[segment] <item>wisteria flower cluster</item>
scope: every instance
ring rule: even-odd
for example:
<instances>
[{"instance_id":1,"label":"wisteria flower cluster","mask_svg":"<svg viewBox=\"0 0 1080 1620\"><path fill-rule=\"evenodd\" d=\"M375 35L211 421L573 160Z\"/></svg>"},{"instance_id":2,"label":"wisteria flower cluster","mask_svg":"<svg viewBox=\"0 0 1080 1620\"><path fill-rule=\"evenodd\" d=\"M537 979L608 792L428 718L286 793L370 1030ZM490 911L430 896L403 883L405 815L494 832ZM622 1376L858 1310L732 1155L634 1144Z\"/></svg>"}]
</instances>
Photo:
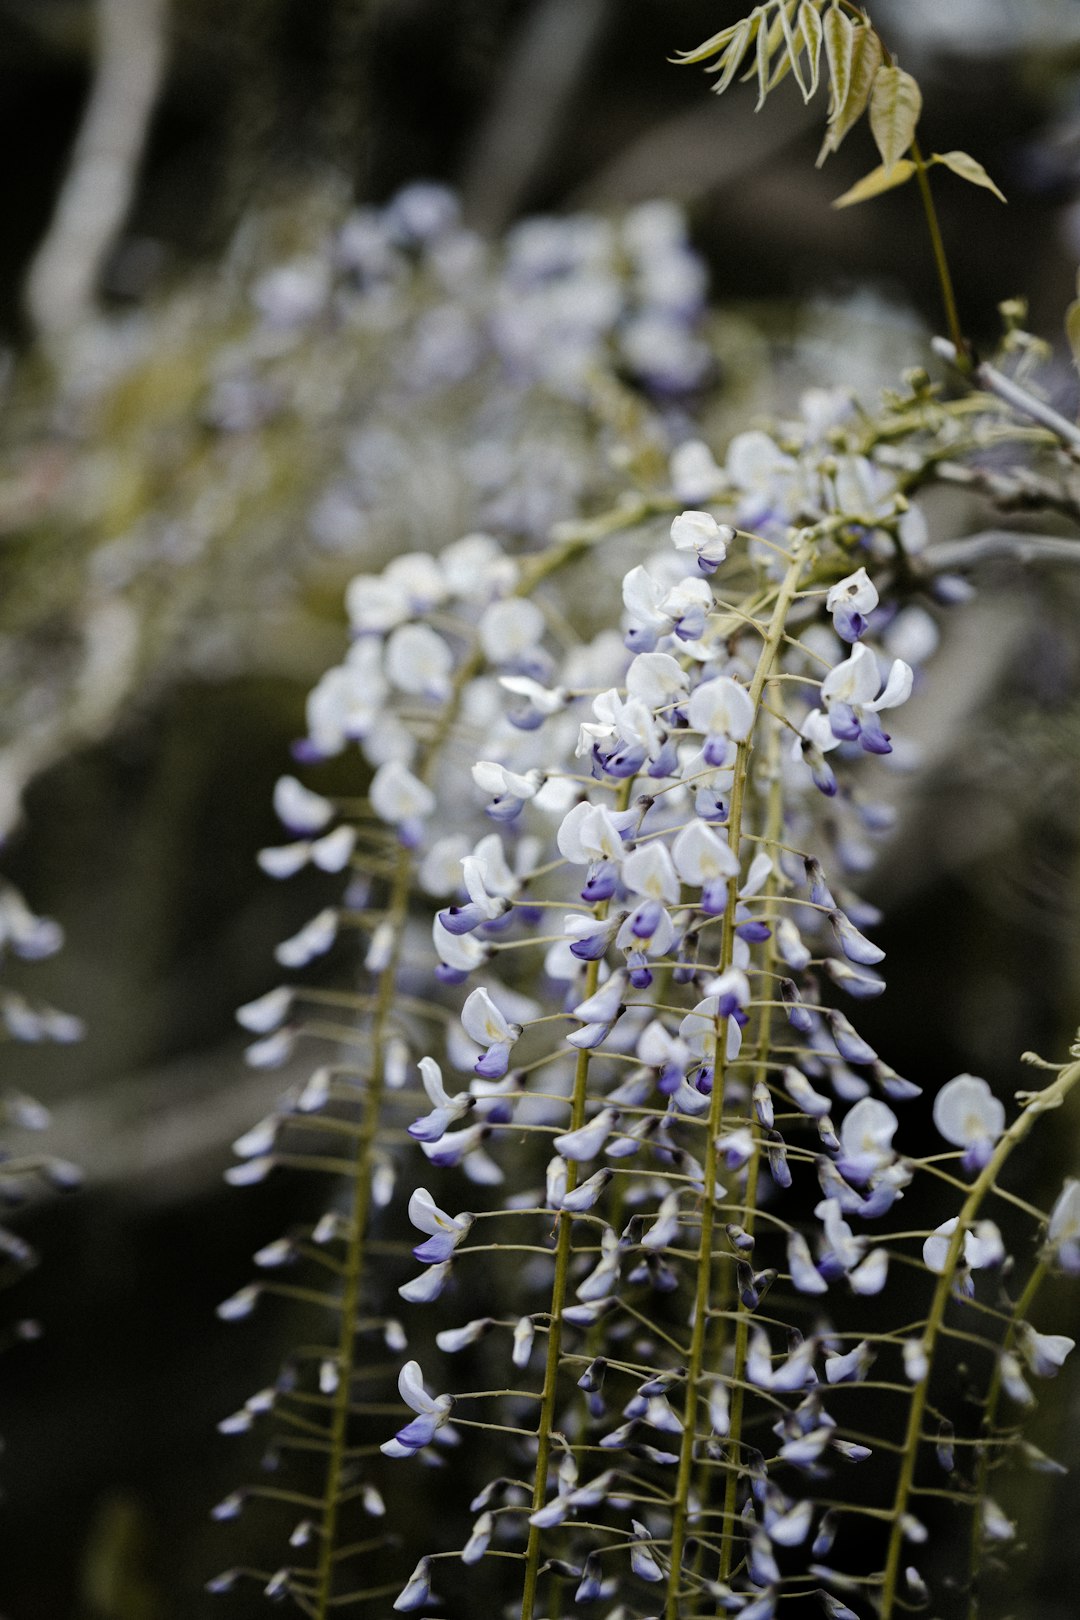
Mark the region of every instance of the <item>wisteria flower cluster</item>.
<instances>
[{"instance_id":1,"label":"wisteria flower cluster","mask_svg":"<svg viewBox=\"0 0 1080 1620\"><path fill-rule=\"evenodd\" d=\"M240 1010L254 1065L277 1066L310 1040L329 1041L332 1054L236 1145L238 1184L292 1165L346 1181L347 1197L255 1256L262 1275L220 1307L233 1320L276 1293L329 1313L337 1338L300 1353L222 1429L243 1432L270 1414L274 1467L292 1457L288 1481L241 1489L215 1510L230 1519L253 1497L293 1505L296 1562L226 1571L215 1591L250 1577L320 1618L337 1609L548 1614L568 1604L612 1616L736 1614L768 1620L788 1594L815 1595L827 1616L892 1615L926 1599L928 1511L941 1497L975 1519L950 1572L962 1585L1016 1530L990 1491L992 1469L1007 1453L1045 1467L1012 1420L1073 1346L1038 1326L1036 1292L1047 1274L1080 1270L1076 1182L1041 1219L1037 1265L1025 1260L999 1174L1034 1122L1080 1079L1075 1061L1012 1113L980 1076L956 1075L922 1114L920 1078L901 1077L864 1031L864 1007L885 992L879 913L857 890L893 825L889 770L911 762L898 727L961 590L934 567L916 494L933 476L942 415L959 457L1009 433L1007 413L992 399L955 413L919 379L873 420L842 395L808 397L800 423L738 434L721 462L698 440L674 447L666 480L522 558L482 533L354 579L347 594L352 645L312 691L299 759L310 764L358 748L368 789L347 802L282 777L274 800L289 839L259 856L275 878L312 866L346 877L345 895L277 949L290 980ZM425 1463L454 1470L461 1522L417 1523L403 1475ZM982 1361L978 1421L939 1387L941 1351L958 1335ZM358 934L362 977L355 992L309 985L293 976ZM584 576L615 613L598 632L574 605Z\"/></svg>"},{"instance_id":2,"label":"wisteria flower cluster","mask_svg":"<svg viewBox=\"0 0 1080 1620\"><path fill-rule=\"evenodd\" d=\"M48 1128L50 1112L39 1101L9 1083L0 1090L0 1116L6 1136L0 1152L0 1196L8 1210L23 1205L33 1184L58 1192L70 1192L79 1186L82 1174L73 1163L29 1144L32 1138ZM14 959L33 963L52 956L63 944L63 930L54 919L35 914L17 888L6 879L0 879L0 964ZM53 1042L66 1045L83 1037L82 1020L0 981L0 1025L7 1040L30 1043ZM6 1223L0 1225L0 1288L6 1288L37 1263L36 1251L16 1229ZM0 1350L15 1342L38 1338L39 1323L25 1317L0 1328Z\"/></svg>"},{"instance_id":3,"label":"wisteria flower cluster","mask_svg":"<svg viewBox=\"0 0 1080 1620\"><path fill-rule=\"evenodd\" d=\"M345 879L344 895L277 948L289 980L240 1010L253 1065L274 1068L317 1040L331 1050L236 1147L240 1185L294 1165L343 1186L313 1219L257 1253L260 1276L219 1307L231 1321L277 1294L327 1321L221 1429L271 1424L267 1481L231 1493L214 1512L229 1520L258 1498L292 1515L285 1562L226 1569L213 1591L252 1582L318 1620L337 1611L541 1616L594 1611L608 1620L772 1619L793 1602L836 1620L884 1620L932 1605L977 1615L985 1572L1018 1537L995 1477L1006 1462L1052 1473L1059 1465L1024 1439L1020 1419L1074 1347L1042 1320L1043 1282L1080 1271L1080 1181L1069 1178L1049 1211L1010 1192L1003 1172L1034 1125L1080 1083L1080 1048L1009 1106L981 1076L900 1075L874 1041L872 1003L886 992L881 912L861 892L897 817L891 778L916 763L903 712L933 678L933 653L970 586L953 572L964 546L933 546L919 494L934 482L970 483L1005 501L1021 484L987 466L987 454L1041 457L1045 489L1066 483L1077 430L1004 372L972 363L941 251L937 252L958 389L948 394L920 369L873 411L842 390L811 389L795 420L738 431L721 455L676 417L648 428L668 459L623 457L629 488L613 510L555 526L549 542L527 556L488 532L400 557L348 585L349 650L311 692L300 765L358 752L357 793L346 799L285 776L274 797L288 839L259 858L280 879L310 866ZM584 220L518 230L492 332L503 356L573 396L601 339L662 398L706 371L689 326L703 290L674 214L652 207L621 230L637 306L618 312L610 275L611 231ZM922 94L850 0L766 0L684 59L712 63L721 92L742 69L765 98L789 72L808 100L828 74L827 157L866 113L882 163L840 202L854 203L916 176L938 244L927 170L936 165L992 191L991 178L965 153L922 155L916 136ZM461 273L464 251L437 192L412 193L394 230L442 241L436 273ZM348 991L293 977L358 935L359 981ZM360 275L383 277L395 248L362 220L351 246ZM438 1516L417 1510L428 1467L452 1481ZM440 332L431 353L452 361L454 332Z\"/></svg>"}]
</instances>

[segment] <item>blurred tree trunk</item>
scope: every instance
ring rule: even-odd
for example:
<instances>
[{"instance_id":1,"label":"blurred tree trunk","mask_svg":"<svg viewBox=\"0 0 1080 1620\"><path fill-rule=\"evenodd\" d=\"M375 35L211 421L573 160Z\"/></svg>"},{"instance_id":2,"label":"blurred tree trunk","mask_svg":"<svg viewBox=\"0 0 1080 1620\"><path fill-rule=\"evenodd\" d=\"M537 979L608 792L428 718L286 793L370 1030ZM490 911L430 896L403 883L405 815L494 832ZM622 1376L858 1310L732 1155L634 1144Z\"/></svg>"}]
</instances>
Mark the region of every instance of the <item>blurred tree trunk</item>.
<instances>
[{"instance_id":1,"label":"blurred tree trunk","mask_svg":"<svg viewBox=\"0 0 1080 1620\"><path fill-rule=\"evenodd\" d=\"M94 81L50 227L30 267L25 304L36 331L48 346L55 346L92 315L101 273L131 204L139 166L165 66L167 0L96 0L97 60Z\"/></svg>"}]
</instances>

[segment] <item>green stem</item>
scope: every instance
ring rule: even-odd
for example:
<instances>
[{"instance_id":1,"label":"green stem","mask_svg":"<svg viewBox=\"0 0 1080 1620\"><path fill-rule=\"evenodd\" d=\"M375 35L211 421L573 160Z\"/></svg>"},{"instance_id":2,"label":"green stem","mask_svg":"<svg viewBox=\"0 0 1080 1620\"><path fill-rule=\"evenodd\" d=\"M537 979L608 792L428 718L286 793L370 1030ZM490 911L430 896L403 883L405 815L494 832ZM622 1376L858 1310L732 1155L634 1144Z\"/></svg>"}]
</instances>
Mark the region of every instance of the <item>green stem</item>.
<instances>
[{"instance_id":1,"label":"green stem","mask_svg":"<svg viewBox=\"0 0 1080 1620\"><path fill-rule=\"evenodd\" d=\"M399 854L388 910L394 929L394 946L391 958L381 973L372 1036L372 1068L365 1099L361 1132L356 1151L356 1170L341 1308L340 1338L337 1353L338 1383L335 1391L315 1602L316 1620L327 1620L333 1597L337 1519L347 1448L347 1436L361 1287L364 1271L364 1244L371 1199L370 1152L378 1129L384 1090L384 1058L388 1019L392 1008L412 875L410 852L403 848Z\"/></svg>"},{"instance_id":2,"label":"green stem","mask_svg":"<svg viewBox=\"0 0 1080 1620\"><path fill-rule=\"evenodd\" d=\"M545 1502L553 1439L553 1428L561 1365L562 1321L572 1249L573 1215L563 1212L559 1214L544 1380L537 1426L538 1447L535 1467L531 1513L537 1513ZM526 1563L522 1591L521 1620L532 1620L535 1610L541 1553L541 1528L530 1523L525 1558ZM576 1060L569 1131L577 1131L585 1122L591 1052L581 1049ZM589 962L585 981L584 998L594 995L598 989L600 961ZM629 802L633 781L632 777L622 784L616 802L618 809L625 809ZM577 1183L578 1164L571 1159L567 1171L567 1189L572 1190ZM600 922L607 916L608 902L602 901L593 907L593 915Z\"/></svg>"},{"instance_id":3,"label":"green stem","mask_svg":"<svg viewBox=\"0 0 1080 1620\"><path fill-rule=\"evenodd\" d=\"M957 365L964 371L971 370L970 348L963 336L949 265L928 175L928 168L917 139L913 138L910 150L926 219L950 337L957 352ZM883 61L889 67L894 59L888 47L872 23L865 8L854 0L838 0L839 5L863 25L872 29L881 45Z\"/></svg>"},{"instance_id":4,"label":"green stem","mask_svg":"<svg viewBox=\"0 0 1080 1620\"><path fill-rule=\"evenodd\" d=\"M711 1261L716 1208L716 1191L719 1154L716 1143L723 1121L726 1020L719 1020L715 1052L714 1079L706 1143L703 1202L693 1328L688 1362L686 1398L672 1521L670 1563L665 1614L667 1620L678 1620L679 1588L687 1535L699 1385L703 1369L711 1288ZM807 552L800 546L780 587L749 693L756 718L760 709L764 690L782 648L787 617L807 563ZM728 824L730 850L740 856L742 818L754 729L738 747ZM719 972L730 965L734 944L738 877L730 881L724 920ZM733 1527L725 1520L721 1528L725 1546L733 1540ZM730 1448L733 1457L739 1451L738 1437L732 1424Z\"/></svg>"},{"instance_id":5,"label":"green stem","mask_svg":"<svg viewBox=\"0 0 1080 1620\"><path fill-rule=\"evenodd\" d=\"M922 1348L928 1369L915 1388L904 1445L903 1458L891 1515L892 1524L882 1585L880 1620L891 1620L898 1599L897 1586L904 1537L902 1521L908 1510L919 1451L934 1354L954 1284L957 1268L963 1252L965 1236L1012 1151L1025 1139L1037 1117L1061 1105L1072 1088L1080 1081L1080 1060L1063 1070L1048 1088L1030 1097L1021 1113L1001 1138L991 1158L973 1184L958 1217L922 1335Z\"/></svg>"},{"instance_id":6,"label":"green stem","mask_svg":"<svg viewBox=\"0 0 1080 1620\"><path fill-rule=\"evenodd\" d=\"M774 719L769 730L767 768L770 775L764 847L773 858L774 866L766 893L766 905L762 913L763 920L774 926L777 847L783 824L783 783L780 758L781 726ZM731 1449L730 1462L738 1462L737 1448L741 1432L746 1389L745 1369L749 1335L750 1315L739 1300L735 1335L730 1423ZM725 1488L722 1549L719 1574L722 1581L729 1580L734 1560L736 1507L739 1477L737 1467L732 1467L728 1473ZM753 1124L753 1152L748 1162L743 1225L748 1234L754 1236L757 1192L761 1160L761 1137L756 1119ZM756 1080L765 1081L769 1067L769 1035L773 1012L772 1005L761 1008L757 1047ZM774 936L771 932L766 952L766 966L771 966L774 955ZM770 688L778 708L781 701L777 682L773 682Z\"/></svg>"},{"instance_id":7,"label":"green stem","mask_svg":"<svg viewBox=\"0 0 1080 1620\"><path fill-rule=\"evenodd\" d=\"M929 233L950 338L956 350L958 367L965 372L971 369L970 347L963 336L951 273L929 179L928 166L924 160L918 140L912 139L911 154L916 170L916 176Z\"/></svg>"},{"instance_id":8,"label":"green stem","mask_svg":"<svg viewBox=\"0 0 1080 1620\"><path fill-rule=\"evenodd\" d=\"M977 1581L982 1542L981 1504L986 1497L994 1449L993 1437L1002 1386L1002 1357L1012 1350L1019 1327L1027 1318L1035 1298L1048 1272L1047 1260L1039 1260L1013 1310L1013 1317L1001 1343L988 1390L983 1420L984 1439L980 1449L974 1489L976 1504L972 1521L970 1576L969 1620L976 1620L979 1610Z\"/></svg>"}]
</instances>

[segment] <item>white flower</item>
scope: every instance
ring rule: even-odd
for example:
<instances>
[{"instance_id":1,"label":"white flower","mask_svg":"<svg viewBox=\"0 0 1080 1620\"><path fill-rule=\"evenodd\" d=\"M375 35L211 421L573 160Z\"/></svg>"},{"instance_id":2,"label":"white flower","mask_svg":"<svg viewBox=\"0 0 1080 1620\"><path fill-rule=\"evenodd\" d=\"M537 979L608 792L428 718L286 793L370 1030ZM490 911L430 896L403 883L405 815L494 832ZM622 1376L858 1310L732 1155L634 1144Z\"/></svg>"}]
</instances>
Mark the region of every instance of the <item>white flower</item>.
<instances>
[{"instance_id":1,"label":"white flower","mask_svg":"<svg viewBox=\"0 0 1080 1620\"><path fill-rule=\"evenodd\" d=\"M338 926L338 912L333 908L326 908L312 919L292 937L280 943L275 950L275 958L281 965L291 969L301 967L330 949L336 938Z\"/></svg>"},{"instance_id":2,"label":"white flower","mask_svg":"<svg viewBox=\"0 0 1080 1620\"><path fill-rule=\"evenodd\" d=\"M342 825L312 842L310 846L310 860L319 870L329 873L342 872L350 862L355 848L357 836L356 829L347 825Z\"/></svg>"},{"instance_id":3,"label":"white flower","mask_svg":"<svg viewBox=\"0 0 1080 1620\"><path fill-rule=\"evenodd\" d=\"M278 1028L289 1015L294 997L294 991L289 986L281 986L236 1009L235 1017L242 1027L254 1033L265 1034Z\"/></svg>"},{"instance_id":4,"label":"white flower","mask_svg":"<svg viewBox=\"0 0 1080 1620\"><path fill-rule=\"evenodd\" d=\"M293 776L284 776L278 779L273 792L273 803L275 811L282 823L294 833L309 834L320 832L330 821L335 810L330 801L308 789Z\"/></svg>"},{"instance_id":5,"label":"white flower","mask_svg":"<svg viewBox=\"0 0 1080 1620\"><path fill-rule=\"evenodd\" d=\"M488 950L474 934L453 935L436 914L432 926L432 937L439 960L454 973L466 976L488 960Z\"/></svg>"},{"instance_id":6,"label":"white flower","mask_svg":"<svg viewBox=\"0 0 1080 1620\"><path fill-rule=\"evenodd\" d=\"M485 988L479 987L470 994L462 1008L461 1021L468 1035L479 1044L487 1046L501 1042L512 1042L521 1035L520 1026L510 1023L498 1008Z\"/></svg>"},{"instance_id":7,"label":"white flower","mask_svg":"<svg viewBox=\"0 0 1080 1620\"><path fill-rule=\"evenodd\" d=\"M885 628L882 639L889 655L901 659L916 668L927 661L935 651L940 640L940 633L937 623L927 609L917 603L908 603Z\"/></svg>"},{"instance_id":8,"label":"white flower","mask_svg":"<svg viewBox=\"0 0 1080 1620\"><path fill-rule=\"evenodd\" d=\"M514 662L533 649L542 639L545 627L543 614L536 604L523 598L512 598L490 604L479 620L478 630L481 647L487 659L496 664Z\"/></svg>"},{"instance_id":9,"label":"white flower","mask_svg":"<svg viewBox=\"0 0 1080 1620\"><path fill-rule=\"evenodd\" d=\"M568 696L566 689L560 686L550 688L535 679L525 676L512 676L504 675L499 677L499 684L506 690L517 696L524 698L527 704L541 716L549 716L565 706Z\"/></svg>"},{"instance_id":10,"label":"white flower","mask_svg":"<svg viewBox=\"0 0 1080 1620\"><path fill-rule=\"evenodd\" d=\"M786 518L797 493L799 468L796 461L780 449L773 439L760 430L749 430L735 436L729 445L726 460L726 471L729 480L743 496L739 509L739 521L751 528L777 517Z\"/></svg>"},{"instance_id":11,"label":"white flower","mask_svg":"<svg viewBox=\"0 0 1080 1620\"><path fill-rule=\"evenodd\" d=\"M422 1371L417 1361L411 1360L402 1367L398 1380L398 1388L402 1399L418 1416L397 1434L394 1439L383 1444L380 1448L385 1455L397 1458L410 1456L430 1442L437 1430L447 1422L452 1406L452 1397L447 1394L432 1398L424 1386Z\"/></svg>"},{"instance_id":12,"label":"white flower","mask_svg":"<svg viewBox=\"0 0 1080 1620\"><path fill-rule=\"evenodd\" d=\"M691 726L705 736L704 758L709 765L720 766L726 763L730 754L729 743L742 741L748 737L754 722L754 706L747 689L729 677L721 676L703 682L696 687L689 697L688 714Z\"/></svg>"},{"instance_id":13,"label":"white flower","mask_svg":"<svg viewBox=\"0 0 1080 1620\"><path fill-rule=\"evenodd\" d=\"M680 1225L679 1216L679 1191L673 1191L664 1196L660 1204L655 1222L643 1235L640 1241L642 1247L651 1250L659 1250L669 1246L677 1240Z\"/></svg>"},{"instance_id":14,"label":"white flower","mask_svg":"<svg viewBox=\"0 0 1080 1620\"><path fill-rule=\"evenodd\" d=\"M441 699L448 695L453 664L453 655L449 646L431 627L423 624L406 624L395 629L386 643L385 671L393 685L401 692Z\"/></svg>"},{"instance_id":15,"label":"white flower","mask_svg":"<svg viewBox=\"0 0 1080 1620\"><path fill-rule=\"evenodd\" d=\"M628 855L622 864L622 880L627 889L646 898L670 905L678 902L680 890L678 877L670 855L665 845L657 841L638 846Z\"/></svg>"},{"instance_id":16,"label":"white flower","mask_svg":"<svg viewBox=\"0 0 1080 1620\"><path fill-rule=\"evenodd\" d=\"M690 440L677 447L670 456L669 469L673 491L678 499L693 502L707 501L722 492L726 481L723 471L717 464L709 447L701 440Z\"/></svg>"},{"instance_id":17,"label":"white flower","mask_svg":"<svg viewBox=\"0 0 1080 1620\"><path fill-rule=\"evenodd\" d=\"M614 1126L617 1118L616 1111L609 1108L601 1111L592 1121L576 1130L555 1137L553 1143L555 1150L561 1157L579 1162L593 1159L600 1150Z\"/></svg>"},{"instance_id":18,"label":"white flower","mask_svg":"<svg viewBox=\"0 0 1080 1620\"><path fill-rule=\"evenodd\" d=\"M854 646L849 657L830 671L821 684L821 699L828 713L832 734L842 740L857 740L867 752L890 752L888 740L877 717L880 711L899 706L911 695L914 672L901 660L895 659L883 687L877 658L870 648L860 643Z\"/></svg>"},{"instance_id":19,"label":"white flower","mask_svg":"<svg viewBox=\"0 0 1080 1620\"><path fill-rule=\"evenodd\" d=\"M880 1292L886 1283L889 1255L887 1250L879 1247L871 1250L864 1260L849 1274L849 1282L853 1292L859 1295L874 1295Z\"/></svg>"},{"instance_id":20,"label":"white flower","mask_svg":"<svg viewBox=\"0 0 1080 1620\"><path fill-rule=\"evenodd\" d=\"M351 648L345 663L333 667L323 675L306 700L306 721L309 737L317 752L326 758L340 753L346 742L365 737L382 709L389 689L381 671L381 654L379 644L371 640L362 640Z\"/></svg>"},{"instance_id":21,"label":"white flower","mask_svg":"<svg viewBox=\"0 0 1080 1620\"><path fill-rule=\"evenodd\" d=\"M466 536L443 549L439 556L439 565L450 594L472 603L511 590L516 580L518 569L515 561L505 555L498 540L489 534L475 533Z\"/></svg>"},{"instance_id":22,"label":"white flower","mask_svg":"<svg viewBox=\"0 0 1080 1620\"><path fill-rule=\"evenodd\" d=\"M575 864L584 865L603 860L619 862L624 858L625 848L616 819L606 807L581 801L565 815L557 833L557 847L565 858Z\"/></svg>"},{"instance_id":23,"label":"white flower","mask_svg":"<svg viewBox=\"0 0 1080 1620\"><path fill-rule=\"evenodd\" d=\"M1001 1101L995 1097L986 1080L963 1073L945 1084L934 1099L933 1116L935 1126L945 1140L965 1149L964 1164L967 1169L981 1169L989 1160L995 1144L1004 1130L1005 1110Z\"/></svg>"},{"instance_id":24,"label":"white flower","mask_svg":"<svg viewBox=\"0 0 1080 1620\"><path fill-rule=\"evenodd\" d=\"M430 1266L417 1277L398 1287L398 1295L408 1303L417 1304L429 1303L438 1297L444 1287L450 1271L450 1261L443 1261Z\"/></svg>"},{"instance_id":25,"label":"white flower","mask_svg":"<svg viewBox=\"0 0 1080 1620\"><path fill-rule=\"evenodd\" d=\"M543 781L543 773L536 768L523 774L513 772L499 763L488 761L479 761L472 766L471 772L473 780L482 791L495 797L527 801L535 797Z\"/></svg>"},{"instance_id":26,"label":"white flower","mask_svg":"<svg viewBox=\"0 0 1080 1620\"><path fill-rule=\"evenodd\" d=\"M673 519L670 532L675 551L692 553L696 556L699 569L704 573L711 573L726 559L728 545L735 539L735 530L727 525L721 525L708 513L689 509Z\"/></svg>"},{"instance_id":27,"label":"white flower","mask_svg":"<svg viewBox=\"0 0 1080 1620\"><path fill-rule=\"evenodd\" d=\"M688 674L669 653L648 652L636 654L627 670L625 681L628 696L640 700L652 711L669 707L684 696L688 687Z\"/></svg>"},{"instance_id":28,"label":"white flower","mask_svg":"<svg viewBox=\"0 0 1080 1620\"><path fill-rule=\"evenodd\" d=\"M681 830L674 841L672 852L675 868L683 881L697 887L738 875L739 864L727 841L705 822L694 820Z\"/></svg>"},{"instance_id":29,"label":"white flower","mask_svg":"<svg viewBox=\"0 0 1080 1620\"><path fill-rule=\"evenodd\" d=\"M384 632L393 628L409 616L410 605L405 588L381 576L357 575L346 586L345 605L353 628L358 632Z\"/></svg>"},{"instance_id":30,"label":"white flower","mask_svg":"<svg viewBox=\"0 0 1080 1620\"><path fill-rule=\"evenodd\" d=\"M1000 1234L992 1221L979 1221L974 1228L965 1231L963 1243L963 1263L972 1270L993 1266L999 1263L1003 1255ZM938 1274L944 1272L953 1235L957 1229L958 1218L954 1217L939 1225L925 1241L923 1247L923 1259L928 1269Z\"/></svg>"},{"instance_id":31,"label":"white flower","mask_svg":"<svg viewBox=\"0 0 1080 1620\"><path fill-rule=\"evenodd\" d=\"M629 615L635 645L644 651L650 650L658 637L674 632L683 639L698 640L704 629L705 620L713 600L708 584L700 578L684 579L669 588L640 565L625 574L622 591L623 601Z\"/></svg>"},{"instance_id":32,"label":"white flower","mask_svg":"<svg viewBox=\"0 0 1080 1620\"><path fill-rule=\"evenodd\" d=\"M496 1005L486 989L479 987L470 994L462 1008L461 1023L470 1038L487 1049L475 1066L475 1071L483 1078L500 1080L508 1068L510 1048L522 1033L521 1026L508 1020Z\"/></svg>"},{"instance_id":33,"label":"white flower","mask_svg":"<svg viewBox=\"0 0 1080 1620\"><path fill-rule=\"evenodd\" d=\"M895 1157L891 1142L898 1124L895 1114L885 1103L875 1098L863 1097L849 1110L840 1128L841 1152L840 1166L843 1173L856 1181L865 1181L875 1172L890 1164Z\"/></svg>"},{"instance_id":34,"label":"white flower","mask_svg":"<svg viewBox=\"0 0 1080 1620\"><path fill-rule=\"evenodd\" d=\"M435 794L400 762L391 761L379 767L372 780L369 795L372 808L380 819L392 825L399 825L429 816L434 812L436 805Z\"/></svg>"},{"instance_id":35,"label":"white flower","mask_svg":"<svg viewBox=\"0 0 1080 1620\"><path fill-rule=\"evenodd\" d=\"M1080 1179L1067 1178L1051 1212L1048 1228L1048 1242L1058 1262L1072 1275L1080 1271Z\"/></svg>"},{"instance_id":36,"label":"white flower","mask_svg":"<svg viewBox=\"0 0 1080 1620\"><path fill-rule=\"evenodd\" d=\"M728 880L738 874L738 861L725 839L704 822L695 820L682 829L675 839L672 852L675 868L684 882L702 890L701 904L704 910L713 915L722 914L727 902Z\"/></svg>"},{"instance_id":37,"label":"white flower","mask_svg":"<svg viewBox=\"0 0 1080 1620\"><path fill-rule=\"evenodd\" d=\"M439 561L426 552L408 552L393 558L384 568L382 577L385 582L403 594L412 613L423 615L446 598L447 586Z\"/></svg>"},{"instance_id":38,"label":"white flower","mask_svg":"<svg viewBox=\"0 0 1080 1620\"><path fill-rule=\"evenodd\" d=\"M1041 1377L1053 1377L1060 1368L1069 1354L1075 1347L1075 1339L1062 1335L1041 1335L1027 1323L1022 1323L1019 1336L1019 1348L1033 1373Z\"/></svg>"},{"instance_id":39,"label":"white flower","mask_svg":"<svg viewBox=\"0 0 1080 1620\"><path fill-rule=\"evenodd\" d=\"M988 1543L1007 1543L1015 1538L1016 1528L998 1504L991 1497L983 1497L980 1507L980 1526L984 1541Z\"/></svg>"},{"instance_id":40,"label":"white flower","mask_svg":"<svg viewBox=\"0 0 1080 1620\"><path fill-rule=\"evenodd\" d=\"M834 616L840 608L847 608L864 615L876 609L880 595L864 569L860 567L857 571L834 584L828 591L826 597L826 610Z\"/></svg>"},{"instance_id":41,"label":"white flower","mask_svg":"<svg viewBox=\"0 0 1080 1620\"><path fill-rule=\"evenodd\" d=\"M443 897L451 894L458 886L461 876L461 862L470 852L470 842L465 835L459 834L437 839L426 853L419 868L419 880L425 892L432 896Z\"/></svg>"}]
</instances>

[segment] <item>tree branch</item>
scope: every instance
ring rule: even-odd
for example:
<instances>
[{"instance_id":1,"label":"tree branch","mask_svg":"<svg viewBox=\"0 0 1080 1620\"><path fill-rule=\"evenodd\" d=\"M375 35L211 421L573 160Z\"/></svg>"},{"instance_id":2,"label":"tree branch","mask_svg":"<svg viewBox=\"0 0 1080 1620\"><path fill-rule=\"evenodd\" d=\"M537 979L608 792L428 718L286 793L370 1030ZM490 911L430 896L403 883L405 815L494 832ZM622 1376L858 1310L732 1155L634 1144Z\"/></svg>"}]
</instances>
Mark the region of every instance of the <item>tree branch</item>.
<instances>
[{"instance_id":1,"label":"tree branch","mask_svg":"<svg viewBox=\"0 0 1080 1620\"><path fill-rule=\"evenodd\" d=\"M26 287L26 308L38 334L48 345L60 342L92 315L100 273L128 211L165 63L165 25L168 0L96 0L97 72L50 227L32 263Z\"/></svg>"}]
</instances>

